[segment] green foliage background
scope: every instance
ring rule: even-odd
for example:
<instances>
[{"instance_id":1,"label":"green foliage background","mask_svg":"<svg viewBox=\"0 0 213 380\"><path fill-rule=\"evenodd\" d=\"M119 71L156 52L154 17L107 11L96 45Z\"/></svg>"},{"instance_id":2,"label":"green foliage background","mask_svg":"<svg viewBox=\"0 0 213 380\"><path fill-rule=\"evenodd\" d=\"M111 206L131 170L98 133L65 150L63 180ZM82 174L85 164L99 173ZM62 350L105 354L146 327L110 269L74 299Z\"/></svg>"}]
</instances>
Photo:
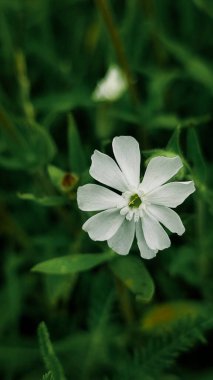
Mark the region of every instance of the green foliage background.
<instances>
[{"instance_id":1,"label":"green foliage background","mask_svg":"<svg viewBox=\"0 0 213 380\"><path fill-rule=\"evenodd\" d=\"M72 380L126 380L134 379L153 380L209 380L213 378L212 359L213 297L212 208L212 110L213 78L212 61L213 5L211 0L59 0L0 0L0 227L1 247L0 378L4 380ZM186 233L181 237L172 236L172 246L150 261L141 260L136 245L128 257L120 257L109 251L106 244L91 241L81 228L87 216L79 211L76 204L77 185L89 182L90 156L95 148L111 154L111 139L120 135L131 135L137 138L142 149L144 170L149 157L161 154L180 155L185 164L177 179L194 179L197 191L178 209L186 227ZM129 89L118 101L97 103L92 100L92 92L111 64L121 65L129 79Z\"/></svg>"}]
</instances>

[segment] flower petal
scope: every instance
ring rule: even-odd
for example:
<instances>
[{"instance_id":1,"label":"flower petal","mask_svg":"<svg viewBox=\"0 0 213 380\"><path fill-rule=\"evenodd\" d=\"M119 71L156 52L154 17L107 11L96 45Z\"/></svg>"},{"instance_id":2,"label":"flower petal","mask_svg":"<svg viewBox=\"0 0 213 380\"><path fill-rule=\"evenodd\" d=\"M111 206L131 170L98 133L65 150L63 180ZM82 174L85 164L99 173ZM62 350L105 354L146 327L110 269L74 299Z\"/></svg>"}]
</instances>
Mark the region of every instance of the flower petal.
<instances>
[{"instance_id":1,"label":"flower petal","mask_svg":"<svg viewBox=\"0 0 213 380\"><path fill-rule=\"evenodd\" d=\"M124 192L128 190L128 185L126 180L123 174L116 163L112 158L107 155L95 150L93 155L92 156L92 162L89 173L93 178L102 183L108 186L118 190L122 192Z\"/></svg>"},{"instance_id":2,"label":"flower petal","mask_svg":"<svg viewBox=\"0 0 213 380\"><path fill-rule=\"evenodd\" d=\"M99 213L93 216L86 221L82 227L84 231L88 232L89 235L92 240L99 241L104 241L109 239L116 233L118 229L121 225L124 219L124 216L121 216L118 209L110 209Z\"/></svg>"},{"instance_id":3,"label":"flower petal","mask_svg":"<svg viewBox=\"0 0 213 380\"><path fill-rule=\"evenodd\" d=\"M108 240L108 243L109 247L119 254L122 255L126 255L128 254L133 242L135 233L135 224L134 219L130 222L125 219L120 227L112 238Z\"/></svg>"},{"instance_id":4,"label":"flower petal","mask_svg":"<svg viewBox=\"0 0 213 380\"><path fill-rule=\"evenodd\" d=\"M189 195L195 191L194 182L192 181L189 181L185 182L172 182L159 187L150 193L146 195L146 199L148 202L156 204L174 208L181 204Z\"/></svg>"},{"instance_id":5,"label":"flower petal","mask_svg":"<svg viewBox=\"0 0 213 380\"><path fill-rule=\"evenodd\" d=\"M117 162L128 182L132 187L137 188L139 184L140 180L140 162L141 158L139 146L138 142L134 138L130 136L122 136L118 137L114 137L112 145L114 154Z\"/></svg>"},{"instance_id":6,"label":"flower petal","mask_svg":"<svg viewBox=\"0 0 213 380\"><path fill-rule=\"evenodd\" d=\"M163 206L151 204L152 205L147 206L147 208L149 212L155 219L161 223L172 232L181 235L185 232L185 228L178 214L170 208Z\"/></svg>"},{"instance_id":7,"label":"flower petal","mask_svg":"<svg viewBox=\"0 0 213 380\"><path fill-rule=\"evenodd\" d=\"M147 210L143 215L142 220L142 226L145 239L146 242L148 246L151 250L162 250L169 247L171 244L170 240L167 234L163 228L160 224L155 218L148 214Z\"/></svg>"},{"instance_id":8,"label":"flower petal","mask_svg":"<svg viewBox=\"0 0 213 380\"><path fill-rule=\"evenodd\" d=\"M153 190L166 182L178 172L183 165L181 160L178 156L170 158L162 156L158 156L160 157L156 157L152 158L148 164L144 177L140 186L141 190L145 193L149 192Z\"/></svg>"},{"instance_id":9,"label":"flower petal","mask_svg":"<svg viewBox=\"0 0 213 380\"><path fill-rule=\"evenodd\" d=\"M153 250L149 248L145 240L142 227L141 221L140 219L138 223L136 223L136 236L137 242L140 252L141 257L146 259L150 259L156 256L156 252L157 254L158 250Z\"/></svg>"},{"instance_id":10,"label":"flower petal","mask_svg":"<svg viewBox=\"0 0 213 380\"><path fill-rule=\"evenodd\" d=\"M108 70L105 77L101 80L100 80L95 89L92 96L94 101L114 101L121 97L127 87L127 82L125 77L123 73L119 67L115 65L112 65Z\"/></svg>"},{"instance_id":11,"label":"flower petal","mask_svg":"<svg viewBox=\"0 0 213 380\"><path fill-rule=\"evenodd\" d=\"M77 198L78 206L81 210L86 211L97 211L124 206L125 204L124 198L112 191L104 187L98 185L92 184L87 184L78 188L77 194Z\"/></svg>"}]
</instances>

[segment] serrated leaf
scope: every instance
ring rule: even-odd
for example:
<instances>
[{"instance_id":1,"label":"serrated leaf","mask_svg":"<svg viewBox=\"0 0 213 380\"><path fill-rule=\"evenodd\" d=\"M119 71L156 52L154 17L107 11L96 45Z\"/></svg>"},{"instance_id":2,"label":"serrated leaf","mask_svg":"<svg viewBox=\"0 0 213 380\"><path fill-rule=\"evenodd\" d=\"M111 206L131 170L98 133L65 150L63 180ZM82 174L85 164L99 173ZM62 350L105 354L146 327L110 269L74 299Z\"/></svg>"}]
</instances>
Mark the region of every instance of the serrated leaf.
<instances>
[{"instance_id":1,"label":"serrated leaf","mask_svg":"<svg viewBox=\"0 0 213 380\"><path fill-rule=\"evenodd\" d=\"M86 271L91 269L115 258L115 255L111 253L106 253L104 254L74 254L56 258L46 261L40 263L36 265L32 268L32 271L37 272L60 275L73 274L79 272Z\"/></svg>"},{"instance_id":2,"label":"serrated leaf","mask_svg":"<svg viewBox=\"0 0 213 380\"><path fill-rule=\"evenodd\" d=\"M146 302L150 301L152 299L154 292L154 285L153 281L142 260L135 257L127 256L129 257L119 257L109 264L111 269L115 275L117 277L123 282L125 286L135 294L139 300Z\"/></svg>"},{"instance_id":3,"label":"serrated leaf","mask_svg":"<svg viewBox=\"0 0 213 380\"><path fill-rule=\"evenodd\" d=\"M55 353L54 348L50 340L49 333L47 328L44 322L41 322L38 327L38 331L39 343L42 356L47 369L48 370L49 370L52 375L53 380L66 380L63 369ZM51 377L48 377L48 379L51 379Z\"/></svg>"},{"instance_id":4,"label":"serrated leaf","mask_svg":"<svg viewBox=\"0 0 213 380\"><path fill-rule=\"evenodd\" d=\"M210 309L207 314L204 309L201 314L195 318L189 317L184 317L178 320L173 326L172 330L168 332L163 330L159 336L152 335L147 343L143 348L140 357L140 369L142 374L147 373L153 376L152 378L158 379L160 374L172 365L181 352L187 351L203 338L203 333L212 327L213 323L212 312Z\"/></svg>"},{"instance_id":5,"label":"serrated leaf","mask_svg":"<svg viewBox=\"0 0 213 380\"><path fill-rule=\"evenodd\" d=\"M49 371L49 372L43 375L42 380L54 380L52 373L52 372Z\"/></svg>"}]
</instances>

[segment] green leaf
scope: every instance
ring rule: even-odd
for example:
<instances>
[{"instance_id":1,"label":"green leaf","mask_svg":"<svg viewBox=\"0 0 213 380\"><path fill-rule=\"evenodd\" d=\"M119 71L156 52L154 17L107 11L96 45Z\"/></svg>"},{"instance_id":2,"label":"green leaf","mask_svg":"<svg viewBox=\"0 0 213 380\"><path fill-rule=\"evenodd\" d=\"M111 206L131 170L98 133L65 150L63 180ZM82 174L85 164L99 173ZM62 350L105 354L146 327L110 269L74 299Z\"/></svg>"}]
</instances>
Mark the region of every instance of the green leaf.
<instances>
[{"instance_id":1,"label":"green leaf","mask_svg":"<svg viewBox=\"0 0 213 380\"><path fill-rule=\"evenodd\" d=\"M194 128L192 130L192 128L188 130L188 137L187 141L188 149L188 157L192 164L192 169L195 175L199 181L204 182L206 181L206 167L203 155L202 154L197 134Z\"/></svg>"},{"instance_id":2,"label":"green leaf","mask_svg":"<svg viewBox=\"0 0 213 380\"><path fill-rule=\"evenodd\" d=\"M200 261L196 260L199 254L199 250L194 247L183 245L184 246L177 249L173 249L172 253L174 257L169 265L169 272L171 277L183 279L185 282L195 287L200 287L202 278L200 271Z\"/></svg>"},{"instance_id":3,"label":"green leaf","mask_svg":"<svg viewBox=\"0 0 213 380\"><path fill-rule=\"evenodd\" d=\"M52 207L56 206L60 206L64 205L67 201L66 198L65 198L61 196L45 196L39 197L33 194L27 193L18 193L18 197L23 200L28 200L38 204L42 206Z\"/></svg>"},{"instance_id":4,"label":"green leaf","mask_svg":"<svg viewBox=\"0 0 213 380\"><path fill-rule=\"evenodd\" d=\"M63 276L57 275L45 276L45 282L46 298L48 303L52 306L56 306L58 302L61 302L60 305L65 303L69 298L75 286L78 277L77 273L72 275L68 274Z\"/></svg>"},{"instance_id":5,"label":"green leaf","mask_svg":"<svg viewBox=\"0 0 213 380\"><path fill-rule=\"evenodd\" d=\"M213 5L212 0L193 0L194 4L200 9L206 13L211 17L213 17Z\"/></svg>"},{"instance_id":6,"label":"green leaf","mask_svg":"<svg viewBox=\"0 0 213 380\"><path fill-rule=\"evenodd\" d=\"M168 152L169 151L171 151L179 155L179 156L183 155L181 153L180 144L180 140L179 142L180 136L180 128L176 128L176 129L173 133L167 145Z\"/></svg>"},{"instance_id":7,"label":"green leaf","mask_svg":"<svg viewBox=\"0 0 213 380\"><path fill-rule=\"evenodd\" d=\"M113 108L109 110L109 114L110 116L115 118L116 119L133 124L138 124L138 119L133 112L127 110L125 109Z\"/></svg>"},{"instance_id":8,"label":"green leaf","mask_svg":"<svg viewBox=\"0 0 213 380\"><path fill-rule=\"evenodd\" d=\"M190 77L203 85L211 91L211 94L213 91L213 73L211 67L200 57L189 51L189 49L183 46L179 43L164 36L159 37L163 43L168 50L184 67Z\"/></svg>"},{"instance_id":9,"label":"green leaf","mask_svg":"<svg viewBox=\"0 0 213 380\"><path fill-rule=\"evenodd\" d=\"M68 134L69 154L69 158L71 169L72 171L77 173L78 174L79 174L85 171L87 167L86 162L83 145L82 145L79 133L74 119L71 114L69 114L68 119Z\"/></svg>"},{"instance_id":10,"label":"green leaf","mask_svg":"<svg viewBox=\"0 0 213 380\"><path fill-rule=\"evenodd\" d=\"M146 302L150 301L152 299L154 292L154 285L153 281L142 260L138 258L129 256L127 257L120 257L114 260L110 263L110 267L113 272L125 285L125 286L135 294L139 300Z\"/></svg>"},{"instance_id":11,"label":"green leaf","mask_svg":"<svg viewBox=\"0 0 213 380\"><path fill-rule=\"evenodd\" d=\"M162 129L175 130L179 127L180 128L188 128L194 126L200 125L208 122L211 120L211 116L208 114L201 115L197 117L190 117L182 119L175 114L160 114L154 117L152 116L151 120L148 121L150 128L157 129Z\"/></svg>"},{"instance_id":12,"label":"green leaf","mask_svg":"<svg viewBox=\"0 0 213 380\"><path fill-rule=\"evenodd\" d=\"M177 115L173 114L159 114L150 120L149 123L150 127L155 129L172 129L177 128L177 127L181 122L180 118Z\"/></svg>"},{"instance_id":13,"label":"green leaf","mask_svg":"<svg viewBox=\"0 0 213 380\"><path fill-rule=\"evenodd\" d=\"M46 261L40 263L36 265L32 268L32 271L44 273L49 274L66 275L89 270L95 267L115 258L114 254L108 252L104 254L74 254L56 258Z\"/></svg>"},{"instance_id":14,"label":"green leaf","mask_svg":"<svg viewBox=\"0 0 213 380\"><path fill-rule=\"evenodd\" d=\"M21 169L34 170L43 166L44 166L50 162L54 156L56 151L56 145L47 131L36 123L28 123L24 120L18 123L14 123L5 111L1 107L0 112L0 137L3 141L3 143L0 155L0 164L4 167L14 170Z\"/></svg>"},{"instance_id":15,"label":"green leaf","mask_svg":"<svg viewBox=\"0 0 213 380\"><path fill-rule=\"evenodd\" d=\"M209 207L209 211L210 211L212 215L213 213L213 191L204 185L201 185L199 188L202 193L202 195L205 201L208 205Z\"/></svg>"},{"instance_id":16,"label":"green leaf","mask_svg":"<svg viewBox=\"0 0 213 380\"><path fill-rule=\"evenodd\" d=\"M58 93L54 93L46 94L35 99L34 100L34 104L36 108L37 109L41 111L54 111L54 113L61 112L67 112L67 111L75 109L77 107L89 107L93 104L89 97L87 92L83 89L79 89L71 92Z\"/></svg>"},{"instance_id":17,"label":"green leaf","mask_svg":"<svg viewBox=\"0 0 213 380\"><path fill-rule=\"evenodd\" d=\"M25 133L26 139L28 143L29 149L31 151L32 151L35 157L35 166L44 166L50 162L53 158L56 152L56 147L54 142L48 132L41 126L35 123L33 125L24 127L23 133Z\"/></svg>"},{"instance_id":18,"label":"green leaf","mask_svg":"<svg viewBox=\"0 0 213 380\"><path fill-rule=\"evenodd\" d=\"M52 375L53 380L66 380L63 369L56 355L52 344L49 337L49 333L46 326L44 322L41 322L38 328L38 331L39 343L42 356L47 369L48 370L49 370ZM51 379L51 377L48 377L48 379Z\"/></svg>"}]
</instances>

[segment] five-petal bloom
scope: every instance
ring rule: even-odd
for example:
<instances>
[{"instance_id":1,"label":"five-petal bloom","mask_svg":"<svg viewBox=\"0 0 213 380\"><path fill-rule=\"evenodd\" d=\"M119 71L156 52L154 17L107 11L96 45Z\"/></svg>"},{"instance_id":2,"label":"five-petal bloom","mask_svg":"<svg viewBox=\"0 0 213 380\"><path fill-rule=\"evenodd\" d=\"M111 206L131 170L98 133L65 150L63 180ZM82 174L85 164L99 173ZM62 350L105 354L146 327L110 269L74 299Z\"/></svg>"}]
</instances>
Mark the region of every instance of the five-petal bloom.
<instances>
[{"instance_id":1,"label":"five-petal bloom","mask_svg":"<svg viewBox=\"0 0 213 380\"><path fill-rule=\"evenodd\" d=\"M95 179L103 184L120 192L120 194L105 187L94 184L88 184L78 188L77 199L79 208L84 211L102 211L87 220L83 227L92 240L107 241L110 248L119 254L124 255L128 254L133 242L135 233L140 253L143 258L150 259L154 257L158 251L169 247L171 243L168 235L162 225L172 232L181 235L186 231L181 220L177 213L172 210L183 202L195 189L193 181L167 183L180 169L183 165L181 160L178 156L170 158L162 156L152 158L148 164L144 177L140 183L140 163L141 157L138 143L133 137L127 136L114 137L112 145L113 151L117 163L111 157L96 150L92 157L92 164L90 168L90 175Z\"/></svg>"}]
</instances>

